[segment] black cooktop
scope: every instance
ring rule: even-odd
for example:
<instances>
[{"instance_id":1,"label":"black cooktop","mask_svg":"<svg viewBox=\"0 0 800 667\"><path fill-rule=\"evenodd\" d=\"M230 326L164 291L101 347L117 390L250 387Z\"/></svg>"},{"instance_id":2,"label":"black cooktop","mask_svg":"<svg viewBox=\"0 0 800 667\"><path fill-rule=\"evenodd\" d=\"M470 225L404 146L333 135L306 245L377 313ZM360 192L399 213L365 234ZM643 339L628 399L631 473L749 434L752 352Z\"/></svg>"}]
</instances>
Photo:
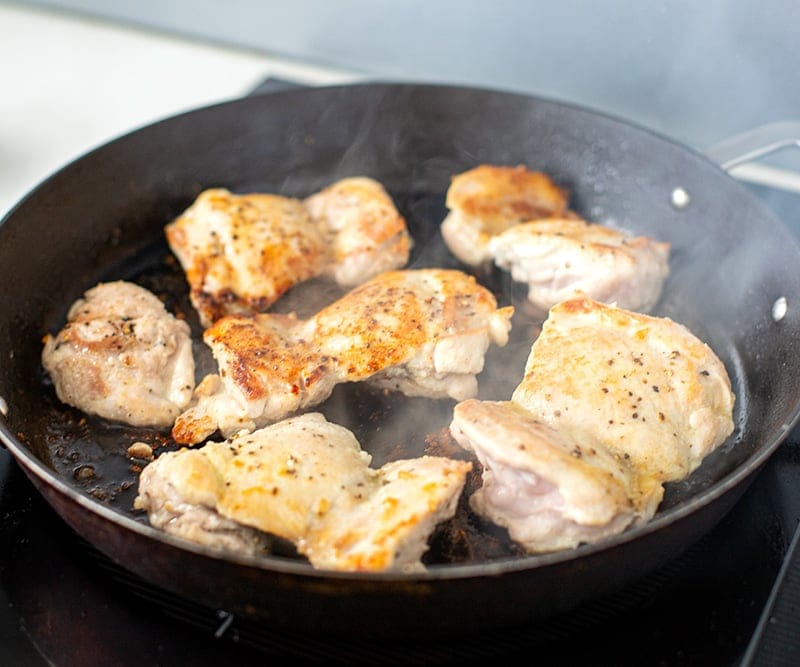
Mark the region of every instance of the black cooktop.
<instances>
[{"instance_id":1,"label":"black cooktop","mask_svg":"<svg viewBox=\"0 0 800 667\"><path fill-rule=\"evenodd\" d=\"M800 518L800 429L795 430L762 470L734 509L701 541L657 571L607 599L593 601L564 616L443 641L415 639L371 641L359 638L358 629L342 638L294 634L251 625L220 610L210 609L174 597L119 569L69 529L37 493L8 453L0 445L0 663L17 666L168 665L266 664L271 659L380 664L437 664L475 660L503 660L521 655L540 664L643 665L757 665L800 664L800 609L785 608L785 599L774 600L774 591L788 588L782 567ZM799 197L754 186L755 190L797 234L793 214ZM274 89L285 82L266 81L257 91ZM790 633L779 643L773 642L776 628L784 632Z\"/></svg>"}]
</instances>

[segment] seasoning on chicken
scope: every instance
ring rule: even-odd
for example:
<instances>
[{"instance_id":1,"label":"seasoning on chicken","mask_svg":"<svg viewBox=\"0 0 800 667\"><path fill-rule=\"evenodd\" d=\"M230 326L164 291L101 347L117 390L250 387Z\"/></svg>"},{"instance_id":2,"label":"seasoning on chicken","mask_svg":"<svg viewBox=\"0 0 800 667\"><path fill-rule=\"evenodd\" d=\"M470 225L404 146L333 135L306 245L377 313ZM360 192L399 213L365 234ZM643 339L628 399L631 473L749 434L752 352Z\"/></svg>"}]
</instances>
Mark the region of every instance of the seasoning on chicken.
<instances>
[{"instance_id":1,"label":"seasoning on chicken","mask_svg":"<svg viewBox=\"0 0 800 667\"><path fill-rule=\"evenodd\" d=\"M280 420L292 413L322 403L337 383L362 381L407 395L462 400L477 394L477 374L481 372L489 344L506 345L513 307L498 308L494 296L471 276L455 270L426 269L385 272L358 287L308 320L297 320L292 315L262 314L251 318L225 317L205 332L204 338L218 362L219 374L207 377L196 389L196 403L177 418L171 434L178 443L189 444L200 442L219 429L226 438L241 429L251 430Z\"/></svg>"},{"instance_id":2,"label":"seasoning on chicken","mask_svg":"<svg viewBox=\"0 0 800 667\"><path fill-rule=\"evenodd\" d=\"M242 430L251 431L258 427L273 423L305 408L316 405L328 398L338 380L336 370L327 356L312 344L313 322L297 320L293 315L273 314L259 314L252 317L230 316L222 318L204 332L203 339L211 349L218 364L219 373L205 376L194 391L194 403L177 418L172 430L172 437L180 444L193 444L203 441L218 430L226 438Z\"/></svg>"},{"instance_id":3,"label":"seasoning on chicken","mask_svg":"<svg viewBox=\"0 0 800 667\"><path fill-rule=\"evenodd\" d=\"M189 326L169 313L155 295L133 283L118 281L98 284L70 307L65 326L56 336L45 336L42 363L53 382L58 397L63 402L91 414L136 426L169 427L181 411L188 406L195 385L193 357Z\"/></svg>"},{"instance_id":4,"label":"seasoning on chicken","mask_svg":"<svg viewBox=\"0 0 800 667\"><path fill-rule=\"evenodd\" d=\"M455 177L448 192L447 203L451 210L441 227L443 237L450 250L462 261L473 266L490 261L510 272L513 279L528 285L528 299L542 316L556 303L581 294L593 299L640 312L649 312L659 299L664 282L669 273L670 244L641 236L633 236L618 230L584 220L567 209L567 196L542 173L528 171L523 167L512 168L483 165Z\"/></svg>"},{"instance_id":5,"label":"seasoning on chicken","mask_svg":"<svg viewBox=\"0 0 800 667\"><path fill-rule=\"evenodd\" d=\"M646 316L581 297L554 306L531 350L522 381L507 402L464 401L456 406L450 432L463 447L474 451L484 468L483 487L469 499L474 511L507 528L511 537L531 552L572 548L583 542L590 543L652 518L663 497L664 483L684 479L733 432L733 407L735 399L726 369L712 350L683 326L667 318Z\"/></svg>"},{"instance_id":6,"label":"seasoning on chicken","mask_svg":"<svg viewBox=\"0 0 800 667\"><path fill-rule=\"evenodd\" d=\"M190 289L190 297L204 328L226 314L266 310L293 285L319 275L327 262L327 249L325 236L300 200L271 194L254 194L236 195L222 188L203 191L185 212L164 228L168 243L184 269Z\"/></svg>"},{"instance_id":7,"label":"seasoning on chicken","mask_svg":"<svg viewBox=\"0 0 800 667\"><path fill-rule=\"evenodd\" d=\"M142 470L135 507L146 510L152 525L195 542L256 553L263 543L259 530L291 541L315 568L350 571L420 570L430 534L439 523L453 516L471 463L433 456L391 462L378 469L370 468L371 459L348 429L329 422L320 413L307 413L247 434L241 433L224 442L209 442L202 447L163 454ZM242 527L238 544L230 538L232 522ZM219 542L219 527L228 544Z\"/></svg>"},{"instance_id":8,"label":"seasoning on chicken","mask_svg":"<svg viewBox=\"0 0 800 667\"><path fill-rule=\"evenodd\" d=\"M205 328L226 314L247 314L266 311L295 284L326 274L344 286L351 286L367 280L383 270L399 268L408 261L410 241L405 222L382 186L372 179L358 177L341 180L304 200L271 194L235 194L220 188L203 191L185 212L164 228L168 243L184 269L190 288L190 298Z\"/></svg>"},{"instance_id":9,"label":"seasoning on chicken","mask_svg":"<svg viewBox=\"0 0 800 667\"><path fill-rule=\"evenodd\" d=\"M670 244L641 236L634 237L610 228L578 219L566 218L546 218L519 224L491 239L488 246L496 265L510 271L514 280L528 284L528 299L543 314L555 304L580 294L605 303L614 303L619 307L640 312L650 312L660 297L663 284L669 273Z\"/></svg>"},{"instance_id":10,"label":"seasoning on chicken","mask_svg":"<svg viewBox=\"0 0 800 667\"><path fill-rule=\"evenodd\" d=\"M398 212L390 196L378 181L363 176L341 179L304 200L306 207L329 241L330 250L329 261L323 273L332 277L341 286L350 287L363 283L382 272L403 267L408 261L412 242L405 220Z\"/></svg>"},{"instance_id":11,"label":"seasoning on chicken","mask_svg":"<svg viewBox=\"0 0 800 667\"><path fill-rule=\"evenodd\" d=\"M441 226L443 240L454 255L465 264L474 267L492 259L489 243L492 238L519 223L536 218L562 215L567 213L567 193L555 184L547 174L528 170L525 166L507 166L481 165L453 177L446 198L446 205L449 211Z\"/></svg>"}]
</instances>

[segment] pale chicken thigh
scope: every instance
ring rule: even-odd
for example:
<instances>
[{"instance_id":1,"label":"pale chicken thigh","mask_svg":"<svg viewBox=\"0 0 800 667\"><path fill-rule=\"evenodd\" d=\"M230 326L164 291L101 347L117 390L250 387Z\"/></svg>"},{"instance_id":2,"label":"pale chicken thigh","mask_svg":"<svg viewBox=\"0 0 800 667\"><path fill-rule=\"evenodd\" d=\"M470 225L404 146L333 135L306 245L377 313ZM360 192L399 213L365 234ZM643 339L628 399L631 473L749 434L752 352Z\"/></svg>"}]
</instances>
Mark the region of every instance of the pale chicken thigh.
<instances>
[{"instance_id":1,"label":"pale chicken thigh","mask_svg":"<svg viewBox=\"0 0 800 667\"><path fill-rule=\"evenodd\" d=\"M641 236L632 236L604 226L573 218L547 218L518 224L489 240L489 252L498 267L509 270L513 279L528 285L528 299L542 314L555 304L580 294L638 312L649 312L659 299L663 285L669 273L669 244Z\"/></svg>"},{"instance_id":2,"label":"pale chicken thigh","mask_svg":"<svg viewBox=\"0 0 800 667\"><path fill-rule=\"evenodd\" d=\"M411 241L405 221L380 183L365 177L352 177L335 183L303 200L271 194L255 193L238 195L221 188L204 190L185 212L165 227L166 239L185 272L192 302L205 328L227 314L249 314L266 311L293 286L315 277L328 276L347 287L363 282L384 270L403 267L408 260Z\"/></svg>"},{"instance_id":3,"label":"pale chicken thigh","mask_svg":"<svg viewBox=\"0 0 800 667\"><path fill-rule=\"evenodd\" d=\"M340 180L305 199L304 204L329 241L330 248L329 257L324 273L332 277L339 285L349 287L363 283L382 272L403 267L408 261L412 243L405 220L399 213L393 201L382 185L376 180L365 177L352 177Z\"/></svg>"},{"instance_id":4,"label":"pale chicken thigh","mask_svg":"<svg viewBox=\"0 0 800 667\"><path fill-rule=\"evenodd\" d=\"M429 536L437 525L453 515L471 463L432 456L391 462L376 470L369 467L371 459L349 430L327 421L320 413L310 413L294 417L248 434L240 434L224 442L210 442L198 449L184 449L162 455L142 470L135 508L146 510L152 525L188 539L213 546L224 546L207 514L219 515L222 534L229 540L230 521L243 527L238 550L255 554L263 544L256 529L291 541L315 568L350 571L421 570L421 557L427 549Z\"/></svg>"},{"instance_id":5,"label":"pale chicken thigh","mask_svg":"<svg viewBox=\"0 0 800 667\"><path fill-rule=\"evenodd\" d=\"M562 215L567 212L567 194L544 173L532 171L521 165L515 167L488 165L481 165L453 177L446 196L446 205L449 211L441 226L441 233L446 245L459 260L473 268L493 259L488 244L492 238L519 223L536 218Z\"/></svg>"},{"instance_id":6,"label":"pale chicken thigh","mask_svg":"<svg viewBox=\"0 0 800 667\"><path fill-rule=\"evenodd\" d=\"M582 542L592 542L652 517L663 497L663 483L684 479L733 432L734 396L726 369L716 354L685 327L667 318L652 317L579 297L554 306L530 352L523 379L507 403L463 402L456 406L450 432L463 447L473 450L485 467L482 489L471 498L473 509L509 530L509 534L531 552L570 548Z\"/></svg>"},{"instance_id":7,"label":"pale chicken thigh","mask_svg":"<svg viewBox=\"0 0 800 667\"><path fill-rule=\"evenodd\" d=\"M170 314L154 294L135 284L123 281L98 284L72 305L68 313L66 324L58 334L45 336L42 362L51 379L60 400L87 413L136 426L169 427L181 411L188 406L195 385L194 366L189 325Z\"/></svg>"},{"instance_id":8,"label":"pale chicken thigh","mask_svg":"<svg viewBox=\"0 0 800 667\"><path fill-rule=\"evenodd\" d=\"M545 424L513 402L499 402L470 399L456 405L450 431L457 442L474 453L482 467L482 486L471 495L470 504L475 512L508 529L511 538L531 552L551 551L573 547L582 542L593 542L621 531L650 514L661 497L658 493L643 498L635 487L636 481L625 464L618 461L604 448L582 446L579 442Z\"/></svg>"},{"instance_id":9,"label":"pale chicken thigh","mask_svg":"<svg viewBox=\"0 0 800 667\"><path fill-rule=\"evenodd\" d=\"M308 320L298 320L291 316L263 314L250 318L225 317L205 332L204 338L217 360L220 375L207 378L198 387L195 404L177 418L172 433L177 442L188 444L200 442L219 428L226 437L241 429L253 430L326 400L336 384L344 382L366 382L408 395L461 400L477 394L477 374L481 372L489 344L506 345L513 307L498 308L494 296L468 275L454 270L425 269L386 272L361 285Z\"/></svg>"}]
</instances>

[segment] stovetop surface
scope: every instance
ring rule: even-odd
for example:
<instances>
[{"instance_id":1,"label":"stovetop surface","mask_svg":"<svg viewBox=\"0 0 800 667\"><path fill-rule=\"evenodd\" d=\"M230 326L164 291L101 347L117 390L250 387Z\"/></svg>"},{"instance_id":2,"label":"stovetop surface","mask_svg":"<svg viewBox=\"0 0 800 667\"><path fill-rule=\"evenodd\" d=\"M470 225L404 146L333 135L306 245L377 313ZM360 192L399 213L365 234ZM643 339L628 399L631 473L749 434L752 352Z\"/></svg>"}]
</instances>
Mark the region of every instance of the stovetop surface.
<instances>
[{"instance_id":1,"label":"stovetop surface","mask_svg":"<svg viewBox=\"0 0 800 667\"><path fill-rule=\"evenodd\" d=\"M662 568L611 597L589 603L561 617L444 640L371 641L359 636L357 627L345 638L300 635L250 625L223 612L171 597L118 568L70 530L38 494L7 452L0 447L0 663L24 667L46 665L174 665L261 664L276 658L348 663L437 664L479 659L500 660L526 654L541 664L644 665L740 665L766 606L800 516L800 429L796 429L767 463L735 507L706 537ZM796 195L750 186L799 237L800 223L795 223Z\"/></svg>"}]
</instances>

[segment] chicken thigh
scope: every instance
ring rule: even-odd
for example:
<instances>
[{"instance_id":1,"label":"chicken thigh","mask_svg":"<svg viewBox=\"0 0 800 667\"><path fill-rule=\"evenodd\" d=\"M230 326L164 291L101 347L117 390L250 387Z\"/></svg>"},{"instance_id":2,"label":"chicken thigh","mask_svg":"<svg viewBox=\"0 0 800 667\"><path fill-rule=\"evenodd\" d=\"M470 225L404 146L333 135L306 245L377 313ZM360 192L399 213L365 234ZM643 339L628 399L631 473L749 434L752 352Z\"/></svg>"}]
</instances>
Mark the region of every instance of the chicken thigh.
<instances>
[{"instance_id":1,"label":"chicken thigh","mask_svg":"<svg viewBox=\"0 0 800 667\"><path fill-rule=\"evenodd\" d=\"M57 335L45 337L42 362L54 384L57 395L61 401L91 414L136 426L168 427L189 403L195 386L194 365L189 326L169 313L154 294L133 283L117 281L98 284L70 307L65 325Z\"/></svg>"},{"instance_id":2,"label":"chicken thigh","mask_svg":"<svg viewBox=\"0 0 800 667\"><path fill-rule=\"evenodd\" d=\"M340 180L309 197L304 202L306 207L329 241L329 259L324 271L325 275L329 275L341 286L350 287L363 283L382 272L403 267L408 262L411 245L411 240L405 220L398 212L392 200L382 185L374 179L363 177L352 177Z\"/></svg>"},{"instance_id":3,"label":"chicken thigh","mask_svg":"<svg viewBox=\"0 0 800 667\"><path fill-rule=\"evenodd\" d=\"M200 543L255 553L264 545L259 530L291 541L315 568L350 571L421 570L421 556L428 549L427 540L437 524L453 515L471 463L433 456L391 462L376 470L369 467L371 459L348 429L329 422L320 413L307 413L223 442L210 442L202 447L163 454L142 470L135 507L147 511L151 525ZM238 543L230 543L231 521L241 526ZM220 532L228 542L219 542ZM209 516L219 517L215 524Z\"/></svg>"},{"instance_id":4,"label":"chicken thigh","mask_svg":"<svg viewBox=\"0 0 800 667\"><path fill-rule=\"evenodd\" d=\"M664 281L669 273L669 244L641 236L633 237L617 230L575 218L546 218L518 224L489 240L489 252L498 267L509 270L513 279L528 284L528 300L543 314L553 305L582 293L593 299L639 312L649 312L659 299Z\"/></svg>"},{"instance_id":5,"label":"chicken thigh","mask_svg":"<svg viewBox=\"0 0 800 667\"><path fill-rule=\"evenodd\" d=\"M446 198L446 205L449 211L441 226L442 237L451 252L463 263L475 267L492 259L489 243L492 238L519 223L536 218L561 215L567 211L567 194L544 173L530 171L522 165L514 167L487 165L481 165L453 177Z\"/></svg>"},{"instance_id":6,"label":"chicken thigh","mask_svg":"<svg viewBox=\"0 0 800 667\"><path fill-rule=\"evenodd\" d=\"M513 280L528 284L528 298L537 314L543 316L556 303L580 294L638 312L648 312L657 302L669 270L670 245L644 236L635 236L582 219L567 208L567 195L544 174L530 171L521 166L515 168L483 165L454 177L447 194L448 214L441 226L442 238L455 256L468 265L475 266L492 261L500 268L510 271Z\"/></svg>"},{"instance_id":7,"label":"chicken thigh","mask_svg":"<svg viewBox=\"0 0 800 667\"><path fill-rule=\"evenodd\" d=\"M482 488L470 498L475 511L509 530L510 536L532 552L569 548L616 533L652 517L663 497L664 483L684 479L733 432L733 407L735 399L726 369L713 351L683 326L669 319L648 316L578 297L554 306L531 350L522 381L507 402L463 401L456 406L450 432L462 446L475 452L484 467Z\"/></svg>"},{"instance_id":8,"label":"chicken thigh","mask_svg":"<svg viewBox=\"0 0 800 667\"><path fill-rule=\"evenodd\" d=\"M303 200L271 194L235 194L220 188L205 190L184 213L164 228L168 242L184 270L190 287L190 298L205 328L226 314L248 314L266 311L295 284L326 274L343 286L351 286L365 281L381 271L402 267L408 261L410 240L405 221L380 183L371 179L359 177L342 180Z\"/></svg>"},{"instance_id":9,"label":"chicken thigh","mask_svg":"<svg viewBox=\"0 0 800 667\"><path fill-rule=\"evenodd\" d=\"M168 243L184 269L190 289L190 297L204 328L226 314L257 312L268 308L293 285L319 275L327 264L327 244L325 236L300 200L271 194L237 195L221 188L203 191L185 212L164 228Z\"/></svg>"},{"instance_id":10,"label":"chicken thigh","mask_svg":"<svg viewBox=\"0 0 800 667\"><path fill-rule=\"evenodd\" d=\"M582 542L593 542L624 530L650 511L648 503L657 504L658 494L643 498L633 487L636 482L625 465L620 464L611 453L600 447L585 447L567 434L554 429L514 402L469 400L456 404L450 431L458 443L475 454L482 467L482 486L471 495L470 504L476 513L508 529L510 537L531 552L551 551L573 547Z\"/></svg>"},{"instance_id":11,"label":"chicken thigh","mask_svg":"<svg viewBox=\"0 0 800 667\"><path fill-rule=\"evenodd\" d=\"M454 270L425 269L386 272L358 287L308 320L297 320L292 315L264 314L250 318L225 317L205 332L204 338L218 362L219 374L207 377L196 389L196 403L176 419L172 433L177 442L185 444L199 443L219 428L226 438L241 429L251 430L279 420L292 413L323 402L338 382L365 382L409 395L461 400L477 394L477 375L483 368L485 354L490 344L506 345L513 307L498 308L494 296L468 275Z\"/></svg>"}]
</instances>

